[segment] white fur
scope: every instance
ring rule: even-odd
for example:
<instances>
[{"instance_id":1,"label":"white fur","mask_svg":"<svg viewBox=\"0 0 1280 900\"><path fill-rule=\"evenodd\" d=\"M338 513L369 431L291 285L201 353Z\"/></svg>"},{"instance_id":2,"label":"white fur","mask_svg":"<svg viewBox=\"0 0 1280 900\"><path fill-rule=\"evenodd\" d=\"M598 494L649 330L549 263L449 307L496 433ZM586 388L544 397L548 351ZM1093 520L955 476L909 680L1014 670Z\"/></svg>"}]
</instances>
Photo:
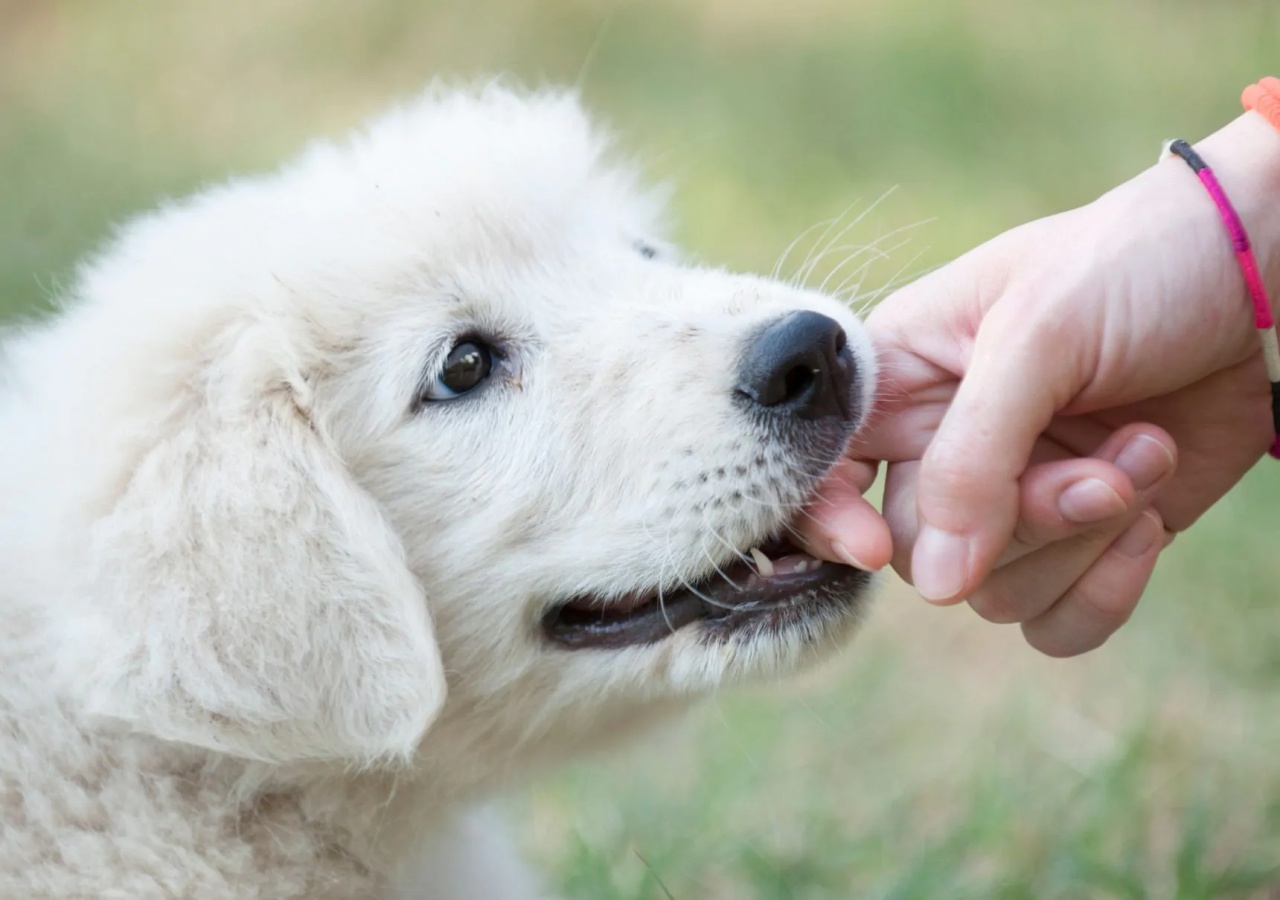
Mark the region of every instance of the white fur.
<instances>
[{"instance_id":1,"label":"white fur","mask_svg":"<svg viewBox=\"0 0 1280 900\"><path fill-rule=\"evenodd\" d=\"M678 264L659 238L659 203L603 158L605 147L570 96L487 89L430 92L342 144L321 143L275 174L233 181L134 221L85 268L59 314L9 334L0 364L0 898L504 898L536 897L537 890L475 805L516 778L636 731L721 685L779 676L826 654L854 629L854 615L718 644L701 641L695 625L651 646L565 652L540 638L538 619L552 600L591 591L605 595L700 578L792 517L819 473L778 449L730 406L733 365L745 334L782 312L809 307L839 319L858 352L868 398L873 378L869 344L851 313L835 301L771 282ZM410 411L419 384L459 335L478 331L504 340L510 368L476 398ZM657 260L636 253L638 239L665 248Z\"/></svg>"}]
</instances>

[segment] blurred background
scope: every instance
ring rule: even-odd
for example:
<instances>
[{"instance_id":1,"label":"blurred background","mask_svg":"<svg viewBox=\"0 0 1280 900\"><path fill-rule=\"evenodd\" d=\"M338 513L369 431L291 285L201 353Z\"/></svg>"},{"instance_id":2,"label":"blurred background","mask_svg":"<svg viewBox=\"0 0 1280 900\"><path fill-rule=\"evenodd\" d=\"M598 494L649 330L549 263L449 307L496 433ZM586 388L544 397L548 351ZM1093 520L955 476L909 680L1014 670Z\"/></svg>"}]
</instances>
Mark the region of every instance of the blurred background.
<instances>
[{"instance_id":1,"label":"blurred background","mask_svg":"<svg viewBox=\"0 0 1280 900\"><path fill-rule=\"evenodd\" d=\"M225 0L148 3L0 0L0 316L42 309L68 280L73 264L127 215L227 175L274 165L312 136L338 133L434 77L512 72L528 83L575 83L655 178L672 182L678 238L704 261L769 272L792 238L819 221L865 214L842 240L883 250L863 254L863 295L940 263L1014 224L1084 202L1154 161L1162 138L1203 136L1237 114L1239 89L1262 74L1280 74L1280 5L1272 0L1079 0L1057 4L994 0L751 0L366 2ZM1103 649L1080 659L1053 662L1028 649L1017 630L982 623L967 608L931 609L900 584L891 584L859 643L834 666L785 688L719 699L684 728L617 759L578 766L511 801L526 848L569 898L1141 898L1280 897L1280 469L1261 468L1168 552L1135 620ZM845 257L838 255L814 271L815 284Z\"/></svg>"}]
</instances>

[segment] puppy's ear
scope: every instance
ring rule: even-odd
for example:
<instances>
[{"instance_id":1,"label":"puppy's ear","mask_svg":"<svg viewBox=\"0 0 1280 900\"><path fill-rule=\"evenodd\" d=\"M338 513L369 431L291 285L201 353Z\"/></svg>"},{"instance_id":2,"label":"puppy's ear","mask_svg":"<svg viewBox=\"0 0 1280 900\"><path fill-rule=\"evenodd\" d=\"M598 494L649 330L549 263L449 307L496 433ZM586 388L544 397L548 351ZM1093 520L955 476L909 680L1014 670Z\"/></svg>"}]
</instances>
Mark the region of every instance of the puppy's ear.
<instances>
[{"instance_id":1,"label":"puppy's ear","mask_svg":"<svg viewBox=\"0 0 1280 900\"><path fill-rule=\"evenodd\" d=\"M358 486L309 415L309 397L303 379L271 368L243 344L235 355L247 366L213 373L164 439L144 456L115 508L93 527L92 628L89 710L130 721L140 732L265 761L342 759L365 763L410 755L445 699L443 671L420 586L405 565L402 548L375 501Z\"/></svg>"}]
</instances>

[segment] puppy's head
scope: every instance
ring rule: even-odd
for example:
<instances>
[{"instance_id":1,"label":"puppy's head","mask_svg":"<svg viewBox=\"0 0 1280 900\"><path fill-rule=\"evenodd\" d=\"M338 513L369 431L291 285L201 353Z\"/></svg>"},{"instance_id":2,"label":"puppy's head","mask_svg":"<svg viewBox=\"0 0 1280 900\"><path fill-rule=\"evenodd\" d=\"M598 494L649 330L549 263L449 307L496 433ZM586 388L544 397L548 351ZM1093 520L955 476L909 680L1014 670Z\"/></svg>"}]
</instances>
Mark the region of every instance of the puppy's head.
<instances>
[{"instance_id":1,"label":"puppy's head","mask_svg":"<svg viewBox=\"0 0 1280 900\"><path fill-rule=\"evenodd\" d=\"M123 434L118 496L109 497L94 530L95 707L168 737L268 759L399 755L548 756L726 683L784 674L830 651L853 631L868 575L808 558L790 542L792 523L863 417L874 386L874 361L858 321L841 303L778 283L683 264L661 236L658 202L604 159L604 146L571 97L489 90L435 93L378 121L349 144L319 146L276 175L220 188L135 225L86 277L83 328L115 319L110 397L99 428Z\"/></svg>"}]
</instances>

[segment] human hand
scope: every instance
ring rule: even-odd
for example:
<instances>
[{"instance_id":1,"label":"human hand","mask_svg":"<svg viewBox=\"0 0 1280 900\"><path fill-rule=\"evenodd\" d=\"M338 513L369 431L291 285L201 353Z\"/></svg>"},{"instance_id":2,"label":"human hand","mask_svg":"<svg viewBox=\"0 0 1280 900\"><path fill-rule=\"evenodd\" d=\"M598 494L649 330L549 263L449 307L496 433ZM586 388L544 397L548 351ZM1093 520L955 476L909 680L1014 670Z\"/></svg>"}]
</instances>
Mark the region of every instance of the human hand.
<instances>
[{"instance_id":1,"label":"human hand","mask_svg":"<svg viewBox=\"0 0 1280 900\"><path fill-rule=\"evenodd\" d=\"M1168 533L1184 529L1230 488L1264 451L1272 438L1268 389L1238 269L1213 206L1185 165L1172 160L1153 168L1085 207L1013 230L897 293L872 314L868 323L882 356L882 401L851 455L890 462L884 508L895 538L895 567L931 601L949 603L963 599L992 621L1021 623L1030 643L1053 656L1077 653L1101 644L1132 612ZM1199 145L1248 225L1272 289L1280 259L1280 135L1250 113ZM814 553L856 539L840 520L840 503L818 503L806 533Z\"/></svg>"}]
</instances>

